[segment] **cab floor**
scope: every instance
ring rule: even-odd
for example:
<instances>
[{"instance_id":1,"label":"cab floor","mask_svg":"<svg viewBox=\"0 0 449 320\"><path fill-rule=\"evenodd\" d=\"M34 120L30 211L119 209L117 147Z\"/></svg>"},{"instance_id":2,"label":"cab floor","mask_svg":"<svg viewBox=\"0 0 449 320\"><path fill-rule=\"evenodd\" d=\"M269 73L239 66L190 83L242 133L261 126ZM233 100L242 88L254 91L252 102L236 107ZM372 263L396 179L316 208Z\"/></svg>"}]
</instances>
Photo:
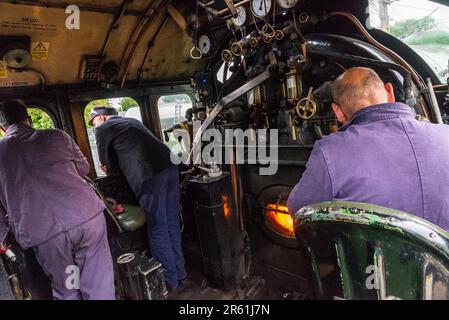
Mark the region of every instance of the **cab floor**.
<instances>
[{"instance_id":1,"label":"cab floor","mask_svg":"<svg viewBox=\"0 0 449 320\"><path fill-rule=\"evenodd\" d=\"M206 285L202 275L198 273L189 274L188 278L172 293L166 298L169 300L232 300L237 299L237 295L235 290L226 292L222 290L212 288Z\"/></svg>"}]
</instances>

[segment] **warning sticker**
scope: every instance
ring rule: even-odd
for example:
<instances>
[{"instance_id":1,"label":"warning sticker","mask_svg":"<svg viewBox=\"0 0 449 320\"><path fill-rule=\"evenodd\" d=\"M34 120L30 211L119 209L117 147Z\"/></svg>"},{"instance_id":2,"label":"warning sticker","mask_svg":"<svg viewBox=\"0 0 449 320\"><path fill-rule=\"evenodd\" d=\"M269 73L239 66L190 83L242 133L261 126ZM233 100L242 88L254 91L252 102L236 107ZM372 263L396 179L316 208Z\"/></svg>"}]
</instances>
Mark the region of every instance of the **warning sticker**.
<instances>
[{"instance_id":1,"label":"warning sticker","mask_svg":"<svg viewBox=\"0 0 449 320\"><path fill-rule=\"evenodd\" d=\"M31 50L32 60L38 61L39 60L46 60L48 59L48 55L50 44L49 42L33 42L32 45Z\"/></svg>"},{"instance_id":2,"label":"warning sticker","mask_svg":"<svg viewBox=\"0 0 449 320\"><path fill-rule=\"evenodd\" d=\"M6 79L8 76L7 72L7 68L5 64L2 62L0 62L0 79Z\"/></svg>"}]
</instances>

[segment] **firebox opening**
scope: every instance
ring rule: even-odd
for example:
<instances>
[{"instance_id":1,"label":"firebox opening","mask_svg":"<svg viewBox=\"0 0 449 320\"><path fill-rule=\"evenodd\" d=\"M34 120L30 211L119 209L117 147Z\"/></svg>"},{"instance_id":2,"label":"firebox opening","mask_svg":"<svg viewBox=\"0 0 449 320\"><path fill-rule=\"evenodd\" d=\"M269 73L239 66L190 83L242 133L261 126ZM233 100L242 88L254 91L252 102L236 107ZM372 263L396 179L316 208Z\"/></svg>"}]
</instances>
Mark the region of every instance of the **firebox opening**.
<instances>
[{"instance_id":1,"label":"firebox opening","mask_svg":"<svg viewBox=\"0 0 449 320\"><path fill-rule=\"evenodd\" d=\"M265 212L265 220L269 228L273 231L283 236L291 238L295 238L294 230L293 225L293 217L289 214L288 209L286 205L275 204L271 203L267 203L264 208Z\"/></svg>"}]
</instances>

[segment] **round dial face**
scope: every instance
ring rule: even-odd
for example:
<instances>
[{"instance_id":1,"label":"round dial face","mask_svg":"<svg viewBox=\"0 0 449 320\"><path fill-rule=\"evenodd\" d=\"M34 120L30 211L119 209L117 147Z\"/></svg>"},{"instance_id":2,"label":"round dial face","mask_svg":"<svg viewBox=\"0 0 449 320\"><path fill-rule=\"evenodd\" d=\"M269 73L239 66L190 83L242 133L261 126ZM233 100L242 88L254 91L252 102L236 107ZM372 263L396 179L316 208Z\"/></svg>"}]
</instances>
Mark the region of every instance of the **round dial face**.
<instances>
[{"instance_id":1,"label":"round dial face","mask_svg":"<svg viewBox=\"0 0 449 320\"><path fill-rule=\"evenodd\" d=\"M207 35L204 34L200 36L198 42L198 46L203 55L207 55L211 53L212 49L212 45L213 45L211 37L208 35Z\"/></svg>"},{"instance_id":2,"label":"round dial face","mask_svg":"<svg viewBox=\"0 0 449 320\"><path fill-rule=\"evenodd\" d=\"M232 22L233 22L235 26L240 27L244 25L246 21L247 17L247 13L245 8L243 7L236 8L236 9L238 16L234 18L232 18Z\"/></svg>"},{"instance_id":3,"label":"round dial face","mask_svg":"<svg viewBox=\"0 0 449 320\"><path fill-rule=\"evenodd\" d=\"M272 5L272 0L252 0L251 5L251 9L253 13L255 16L260 18L264 17L270 12Z\"/></svg>"},{"instance_id":4,"label":"round dial face","mask_svg":"<svg viewBox=\"0 0 449 320\"><path fill-rule=\"evenodd\" d=\"M298 0L277 0L277 2L281 8L287 9L291 8L297 4L298 2Z\"/></svg>"}]
</instances>

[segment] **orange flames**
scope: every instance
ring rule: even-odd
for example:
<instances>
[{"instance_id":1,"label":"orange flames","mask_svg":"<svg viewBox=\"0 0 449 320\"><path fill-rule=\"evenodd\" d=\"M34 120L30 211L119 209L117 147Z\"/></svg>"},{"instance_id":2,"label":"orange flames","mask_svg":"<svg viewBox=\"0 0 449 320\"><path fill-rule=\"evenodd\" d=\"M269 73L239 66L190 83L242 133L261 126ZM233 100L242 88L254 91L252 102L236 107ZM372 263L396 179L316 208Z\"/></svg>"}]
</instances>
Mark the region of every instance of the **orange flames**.
<instances>
[{"instance_id":1,"label":"orange flames","mask_svg":"<svg viewBox=\"0 0 449 320\"><path fill-rule=\"evenodd\" d=\"M283 205L269 204L266 205L266 215L268 220L275 229L280 232L289 236L294 236L293 219L289 213L287 207Z\"/></svg>"},{"instance_id":2,"label":"orange flames","mask_svg":"<svg viewBox=\"0 0 449 320\"><path fill-rule=\"evenodd\" d=\"M228 195L223 194L221 198L222 198L224 211L225 218L228 218L232 213L232 209L229 203L229 199Z\"/></svg>"}]
</instances>

